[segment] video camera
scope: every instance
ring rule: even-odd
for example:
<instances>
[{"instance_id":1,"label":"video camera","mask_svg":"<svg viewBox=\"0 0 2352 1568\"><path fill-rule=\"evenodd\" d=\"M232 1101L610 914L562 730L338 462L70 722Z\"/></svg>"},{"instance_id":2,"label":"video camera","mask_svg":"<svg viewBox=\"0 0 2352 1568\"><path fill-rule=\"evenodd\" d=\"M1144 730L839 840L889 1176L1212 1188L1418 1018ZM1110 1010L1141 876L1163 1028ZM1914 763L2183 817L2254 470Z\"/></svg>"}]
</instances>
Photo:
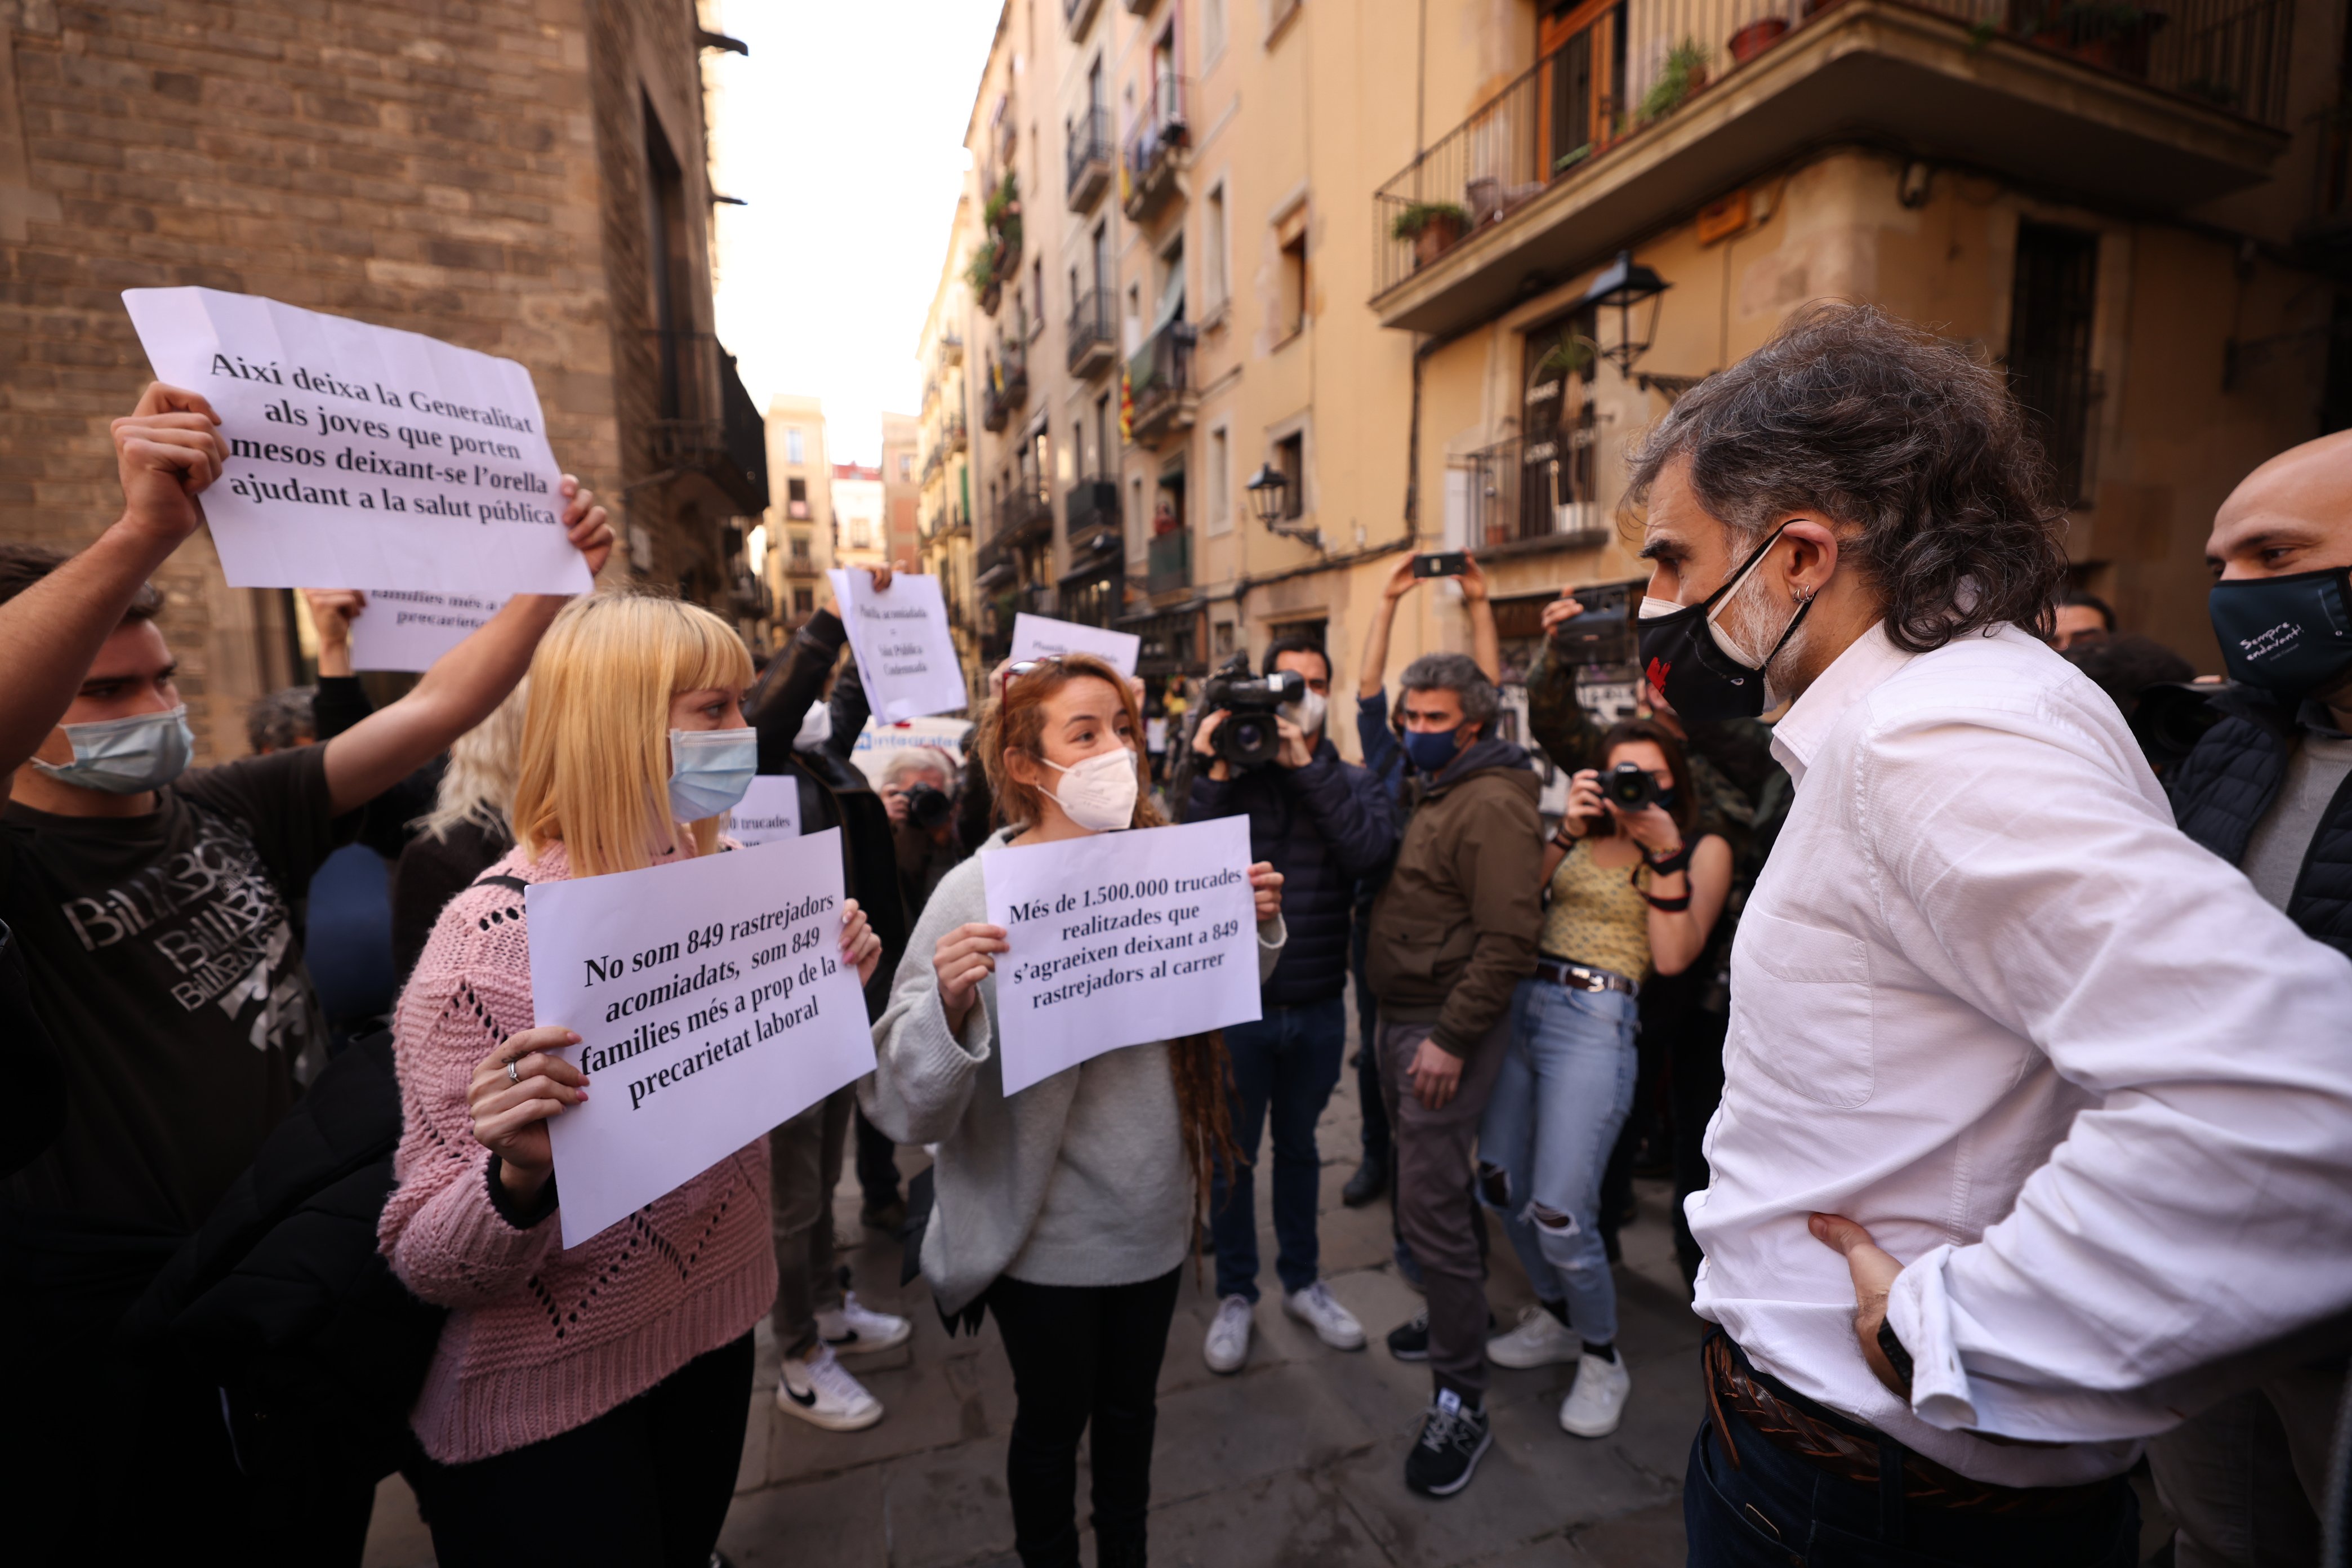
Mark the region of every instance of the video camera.
<instances>
[{"instance_id":1,"label":"video camera","mask_svg":"<svg viewBox=\"0 0 2352 1568\"><path fill-rule=\"evenodd\" d=\"M1238 769L1253 768L1273 762L1282 746L1276 711L1285 705L1304 700L1305 679L1296 671L1284 670L1261 678L1251 677L1246 656L1238 654L1207 681L1203 694L1204 714L1223 710L1228 716L1212 734L1213 754Z\"/></svg>"}]
</instances>

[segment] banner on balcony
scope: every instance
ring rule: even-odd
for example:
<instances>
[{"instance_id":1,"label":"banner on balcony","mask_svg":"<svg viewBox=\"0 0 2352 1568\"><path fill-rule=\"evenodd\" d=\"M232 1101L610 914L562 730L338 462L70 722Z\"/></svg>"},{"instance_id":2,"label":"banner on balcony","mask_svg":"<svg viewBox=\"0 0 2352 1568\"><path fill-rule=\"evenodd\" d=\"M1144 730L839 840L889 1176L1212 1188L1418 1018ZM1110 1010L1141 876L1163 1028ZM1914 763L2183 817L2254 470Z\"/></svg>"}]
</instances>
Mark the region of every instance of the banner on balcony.
<instances>
[{"instance_id":1,"label":"banner on balcony","mask_svg":"<svg viewBox=\"0 0 2352 1568\"><path fill-rule=\"evenodd\" d=\"M506 603L506 595L378 589L367 592L365 605L352 621L351 653L354 670L423 672L497 614Z\"/></svg>"},{"instance_id":2,"label":"banner on balcony","mask_svg":"<svg viewBox=\"0 0 2352 1568\"><path fill-rule=\"evenodd\" d=\"M1141 641L1139 636L1020 612L1015 616L1009 657L1015 662L1059 654L1082 653L1098 657L1125 676L1133 676Z\"/></svg>"},{"instance_id":3,"label":"banner on balcony","mask_svg":"<svg viewBox=\"0 0 2352 1568\"><path fill-rule=\"evenodd\" d=\"M574 1247L761 1138L766 1131L874 1068L875 1056L861 987L838 949L845 895L839 830L639 870L530 886L526 895L535 1019L573 1030L583 1042L560 1052L591 1077L591 1097L550 1123L564 1247Z\"/></svg>"},{"instance_id":4,"label":"banner on balcony","mask_svg":"<svg viewBox=\"0 0 2352 1568\"><path fill-rule=\"evenodd\" d=\"M827 574L855 653L870 707L877 718L892 722L965 709L969 700L953 644L938 578L928 575L895 573L887 588L877 591L866 570L833 569Z\"/></svg>"},{"instance_id":5,"label":"banner on balcony","mask_svg":"<svg viewBox=\"0 0 2352 1568\"><path fill-rule=\"evenodd\" d=\"M267 299L200 288L125 289L124 304L159 380L204 395L218 415L231 452L222 478L202 498L226 577L230 586L392 589L479 595L586 592L590 574L562 525L561 472L550 447L530 373L521 364L408 332L298 309Z\"/></svg>"},{"instance_id":6,"label":"banner on balcony","mask_svg":"<svg viewBox=\"0 0 2352 1568\"><path fill-rule=\"evenodd\" d=\"M1179 826L1098 834L1050 844L991 850L982 857L989 921L1006 928L1009 951L997 959L995 985L1003 1092L1008 1095L1108 1050L1261 1018L1257 928L1251 886L1248 818L1233 816Z\"/></svg>"}]
</instances>

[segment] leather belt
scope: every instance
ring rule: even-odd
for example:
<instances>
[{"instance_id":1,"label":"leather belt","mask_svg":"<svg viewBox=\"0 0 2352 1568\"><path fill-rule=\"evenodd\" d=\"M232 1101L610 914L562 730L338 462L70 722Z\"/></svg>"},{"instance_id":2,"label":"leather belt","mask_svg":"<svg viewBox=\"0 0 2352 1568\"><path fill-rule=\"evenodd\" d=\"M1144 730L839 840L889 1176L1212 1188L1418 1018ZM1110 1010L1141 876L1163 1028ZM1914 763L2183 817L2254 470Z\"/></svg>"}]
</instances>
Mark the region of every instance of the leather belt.
<instances>
[{"instance_id":1,"label":"leather belt","mask_svg":"<svg viewBox=\"0 0 2352 1568\"><path fill-rule=\"evenodd\" d=\"M1591 993L1612 991L1631 996L1638 996L1639 983L1620 973L1550 958L1540 958L1536 966L1537 976L1571 990Z\"/></svg>"},{"instance_id":2,"label":"leather belt","mask_svg":"<svg viewBox=\"0 0 2352 1568\"><path fill-rule=\"evenodd\" d=\"M1726 1406L1738 1413L1748 1426L1783 1451L1838 1479L1874 1489L1880 1489L1882 1453L1900 1454L1904 1500L1935 1508L2024 1517L2056 1517L2112 1505L2112 1483L2104 1481L2071 1487L2014 1488L1973 1480L1906 1447L1867 1426L1833 1413L1756 1370L1727 1335L1710 1333L1702 1351L1717 1431L1737 1467L1738 1451L1719 1415Z\"/></svg>"}]
</instances>

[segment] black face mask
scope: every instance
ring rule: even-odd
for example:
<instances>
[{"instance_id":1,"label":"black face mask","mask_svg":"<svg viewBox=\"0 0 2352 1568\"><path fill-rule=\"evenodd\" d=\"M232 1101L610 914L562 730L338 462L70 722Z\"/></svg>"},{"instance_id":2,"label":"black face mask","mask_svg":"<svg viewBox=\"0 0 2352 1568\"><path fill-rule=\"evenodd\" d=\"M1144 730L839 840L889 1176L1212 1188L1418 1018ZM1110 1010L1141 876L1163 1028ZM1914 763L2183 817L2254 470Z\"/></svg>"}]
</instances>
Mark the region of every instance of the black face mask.
<instances>
[{"instance_id":1,"label":"black face mask","mask_svg":"<svg viewBox=\"0 0 2352 1568\"><path fill-rule=\"evenodd\" d=\"M2352 676L2352 566L2270 577L2217 582L2210 593L2209 615L2231 679L2295 700L2330 689Z\"/></svg>"},{"instance_id":2,"label":"black face mask","mask_svg":"<svg viewBox=\"0 0 2352 1568\"><path fill-rule=\"evenodd\" d=\"M1759 667L1748 668L1724 647L1708 619L1710 610L1735 591L1780 539L1783 528L1768 538L1704 602L1637 621L1639 653L1648 679L1685 721L1704 721L1760 716L1766 704L1763 672L1802 623L1814 600L1807 597Z\"/></svg>"}]
</instances>

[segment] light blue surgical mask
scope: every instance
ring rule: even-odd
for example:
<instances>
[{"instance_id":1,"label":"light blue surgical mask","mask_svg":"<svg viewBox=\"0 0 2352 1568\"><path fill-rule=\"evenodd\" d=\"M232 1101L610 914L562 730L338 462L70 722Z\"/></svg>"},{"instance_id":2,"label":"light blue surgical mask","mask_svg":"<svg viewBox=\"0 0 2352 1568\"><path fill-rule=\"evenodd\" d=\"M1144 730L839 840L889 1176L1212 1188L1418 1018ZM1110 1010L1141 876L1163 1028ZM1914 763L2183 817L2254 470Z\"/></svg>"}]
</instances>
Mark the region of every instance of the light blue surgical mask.
<instances>
[{"instance_id":1,"label":"light blue surgical mask","mask_svg":"<svg viewBox=\"0 0 2352 1568\"><path fill-rule=\"evenodd\" d=\"M742 800L757 770L757 733L747 727L708 731L669 731L672 763L668 790L673 816L680 822L695 822L726 814Z\"/></svg>"},{"instance_id":2,"label":"light blue surgical mask","mask_svg":"<svg viewBox=\"0 0 2352 1568\"><path fill-rule=\"evenodd\" d=\"M131 795L163 787L186 771L194 753L194 735L186 721L186 707L184 703L167 710L107 721L62 725L72 746L75 759L69 763L53 764L35 759L33 765L49 777L69 785L110 794Z\"/></svg>"}]
</instances>

